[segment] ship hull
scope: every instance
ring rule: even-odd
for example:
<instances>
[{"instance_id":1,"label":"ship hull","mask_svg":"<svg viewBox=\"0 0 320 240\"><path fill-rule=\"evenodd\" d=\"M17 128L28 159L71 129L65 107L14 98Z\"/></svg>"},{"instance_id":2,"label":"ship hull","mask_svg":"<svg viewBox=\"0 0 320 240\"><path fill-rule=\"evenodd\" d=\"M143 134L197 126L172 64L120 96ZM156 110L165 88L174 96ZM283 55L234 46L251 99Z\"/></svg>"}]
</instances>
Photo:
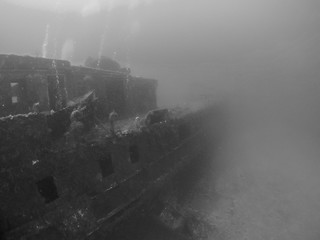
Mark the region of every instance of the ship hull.
<instances>
[{"instance_id":1,"label":"ship hull","mask_svg":"<svg viewBox=\"0 0 320 240\"><path fill-rule=\"evenodd\" d=\"M60 141L49 144L40 143L36 151L42 158L37 161L31 158L27 169L22 167L19 171L29 171L28 176L17 172L15 178L25 179L17 189L27 188L32 194L19 193L21 197L17 197L14 192L7 192L7 198L1 201L3 206L21 207L15 211L2 207L7 210L2 216L8 224L5 229L5 239L99 239L102 233L108 231L124 219L140 209L150 205L152 201L169 188L173 178L180 172L204 158L209 153L213 134L209 131L212 117L209 110L204 110L188 114L182 117L159 123L131 132L114 136L96 136L97 133L88 133L86 138L74 145L68 146L65 141L62 149ZM15 200L10 202L5 201L10 198Z\"/></svg>"}]
</instances>

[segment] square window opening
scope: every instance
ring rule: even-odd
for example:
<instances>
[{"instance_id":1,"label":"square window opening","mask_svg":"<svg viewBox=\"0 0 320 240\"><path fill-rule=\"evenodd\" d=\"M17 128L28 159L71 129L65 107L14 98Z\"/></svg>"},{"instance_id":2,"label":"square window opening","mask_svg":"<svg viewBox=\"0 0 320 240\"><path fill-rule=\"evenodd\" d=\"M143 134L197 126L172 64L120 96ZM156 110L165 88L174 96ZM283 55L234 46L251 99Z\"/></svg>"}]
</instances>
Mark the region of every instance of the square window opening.
<instances>
[{"instance_id":1,"label":"square window opening","mask_svg":"<svg viewBox=\"0 0 320 240\"><path fill-rule=\"evenodd\" d=\"M19 83L15 82L11 82L10 84L11 90L11 100L12 104L15 104L19 102Z\"/></svg>"},{"instance_id":2,"label":"square window opening","mask_svg":"<svg viewBox=\"0 0 320 240\"><path fill-rule=\"evenodd\" d=\"M99 163L101 170L102 177L106 177L114 173L114 168L112 160L112 158L111 154L107 154L107 156L102 159L99 160Z\"/></svg>"},{"instance_id":3,"label":"square window opening","mask_svg":"<svg viewBox=\"0 0 320 240\"><path fill-rule=\"evenodd\" d=\"M45 203L49 203L59 198L56 185L55 186L54 178L51 176L49 176L37 182L36 184L38 188L38 190L41 196L45 199Z\"/></svg>"},{"instance_id":4,"label":"square window opening","mask_svg":"<svg viewBox=\"0 0 320 240\"><path fill-rule=\"evenodd\" d=\"M131 163L135 163L139 162L139 149L137 145L133 145L129 147L129 155L130 161Z\"/></svg>"}]
</instances>

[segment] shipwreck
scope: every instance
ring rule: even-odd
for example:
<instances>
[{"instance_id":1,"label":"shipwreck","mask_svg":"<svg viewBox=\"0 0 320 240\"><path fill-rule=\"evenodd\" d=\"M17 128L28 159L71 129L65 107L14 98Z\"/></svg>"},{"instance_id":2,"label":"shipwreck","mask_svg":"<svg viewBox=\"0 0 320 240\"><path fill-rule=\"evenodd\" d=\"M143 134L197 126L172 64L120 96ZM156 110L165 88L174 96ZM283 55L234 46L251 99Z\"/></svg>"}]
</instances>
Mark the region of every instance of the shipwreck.
<instances>
[{"instance_id":1,"label":"shipwreck","mask_svg":"<svg viewBox=\"0 0 320 240\"><path fill-rule=\"evenodd\" d=\"M157 80L130 76L129 72L114 72L75 66L66 61L38 58L26 56L0 55L0 196L0 235L2 239L98 239L102 232L106 231L147 202L152 201L176 173L208 153L214 135L210 127L216 113L216 109L207 107L191 111L175 109L157 109L156 94ZM70 114L76 109L83 109L79 121L83 126L76 138L72 135ZM108 114L114 110L119 114L114 133L109 131Z\"/></svg>"}]
</instances>

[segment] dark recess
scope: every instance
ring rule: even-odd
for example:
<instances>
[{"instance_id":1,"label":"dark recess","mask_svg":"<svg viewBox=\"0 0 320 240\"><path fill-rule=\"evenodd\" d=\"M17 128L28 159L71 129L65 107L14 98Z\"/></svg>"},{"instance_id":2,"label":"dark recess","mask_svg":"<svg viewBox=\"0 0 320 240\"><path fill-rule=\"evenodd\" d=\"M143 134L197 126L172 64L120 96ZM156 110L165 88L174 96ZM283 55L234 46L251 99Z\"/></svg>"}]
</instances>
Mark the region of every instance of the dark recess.
<instances>
[{"instance_id":1,"label":"dark recess","mask_svg":"<svg viewBox=\"0 0 320 240\"><path fill-rule=\"evenodd\" d=\"M38 188L38 190L42 197L44 197L45 201L45 203L49 203L59 198L57 190L57 188L54 182L54 178L51 176L49 176L41 180L36 183Z\"/></svg>"},{"instance_id":2,"label":"dark recess","mask_svg":"<svg viewBox=\"0 0 320 240\"><path fill-rule=\"evenodd\" d=\"M129 151L130 161L131 163L135 163L139 162L139 149L137 145L133 145L129 147Z\"/></svg>"},{"instance_id":3,"label":"dark recess","mask_svg":"<svg viewBox=\"0 0 320 240\"><path fill-rule=\"evenodd\" d=\"M112 157L111 154L107 154L104 158L99 160L99 164L101 169L102 176L105 177L106 177L114 173L114 169L112 161Z\"/></svg>"},{"instance_id":4,"label":"dark recess","mask_svg":"<svg viewBox=\"0 0 320 240\"><path fill-rule=\"evenodd\" d=\"M178 130L178 132L180 140L181 140L185 139L191 135L190 130L187 124L186 123L182 123L184 124L179 125Z\"/></svg>"}]
</instances>

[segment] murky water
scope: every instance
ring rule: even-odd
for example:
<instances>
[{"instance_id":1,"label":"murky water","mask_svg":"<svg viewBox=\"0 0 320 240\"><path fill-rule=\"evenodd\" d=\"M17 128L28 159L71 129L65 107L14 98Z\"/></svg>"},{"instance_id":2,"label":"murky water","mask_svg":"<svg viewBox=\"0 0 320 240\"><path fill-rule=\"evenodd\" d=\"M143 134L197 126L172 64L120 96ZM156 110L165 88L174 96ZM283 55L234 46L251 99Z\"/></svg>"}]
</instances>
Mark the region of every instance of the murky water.
<instances>
[{"instance_id":1,"label":"murky water","mask_svg":"<svg viewBox=\"0 0 320 240\"><path fill-rule=\"evenodd\" d=\"M282 125L272 125L239 131L233 137L216 152L215 159L229 164L224 168L218 170L214 164L207 168L189 189L185 190L183 199L178 201L175 197L168 198L160 214L156 215L146 212L128 222L125 226L112 234L112 239L143 239L147 240L158 239L213 239L217 240L276 239L283 240L288 239L320 239L320 232L319 228L320 220L320 182L318 160L319 152L316 139L307 134L293 130Z\"/></svg>"}]
</instances>

